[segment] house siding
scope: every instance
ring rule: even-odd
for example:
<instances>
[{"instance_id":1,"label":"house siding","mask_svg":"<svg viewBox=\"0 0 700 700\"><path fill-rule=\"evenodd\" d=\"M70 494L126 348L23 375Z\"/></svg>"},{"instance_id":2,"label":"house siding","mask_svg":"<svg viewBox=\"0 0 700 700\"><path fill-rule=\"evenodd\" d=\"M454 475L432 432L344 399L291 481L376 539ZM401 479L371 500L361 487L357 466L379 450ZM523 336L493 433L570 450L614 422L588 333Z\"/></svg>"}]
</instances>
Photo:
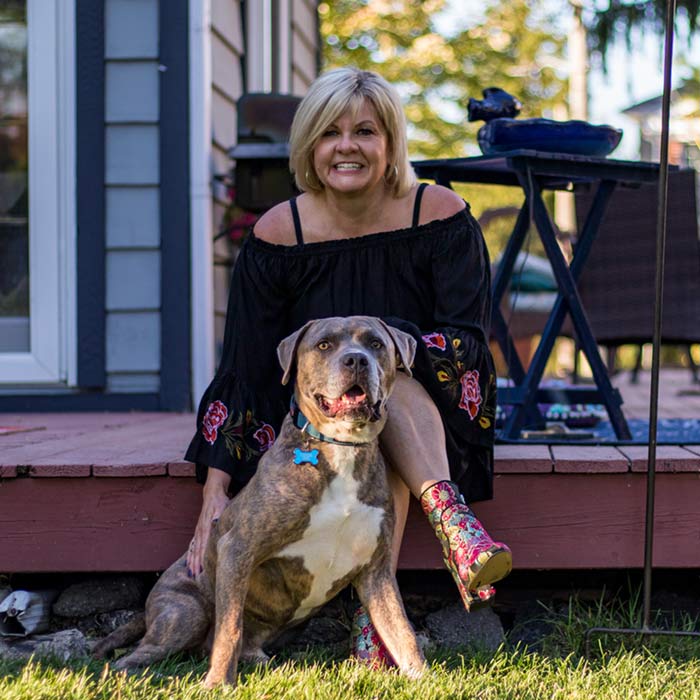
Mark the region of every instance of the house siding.
<instances>
[{"instance_id":1,"label":"house siding","mask_svg":"<svg viewBox=\"0 0 700 700\"><path fill-rule=\"evenodd\" d=\"M159 0L105 0L105 106L106 264L105 327L107 392L157 392L159 388L160 360L161 298L160 205Z\"/></svg>"},{"instance_id":2,"label":"house siding","mask_svg":"<svg viewBox=\"0 0 700 700\"><path fill-rule=\"evenodd\" d=\"M256 39L243 35L243 8L239 0L212 0L212 162L213 174L226 175L233 167L227 151L237 142L237 98L246 91L244 72L245 58L245 41ZM287 18L286 26L277 26L272 30L275 37L286 36L291 55L287 67L289 75L286 81L292 94L304 95L318 71L318 37L317 4L314 0L273 0L273 17ZM222 349L232 267L235 259L235 249L225 235L214 243L214 322L217 362ZM228 196L225 185L215 181L213 187L213 220L217 231L223 228ZM281 13L279 3L287 3L288 11ZM271 62L277 65L274 55ZM275 80L282 80L277 73Z\"/></svg>"},{"instance_id":3,"label":"house siding","mask_svg":"<svg viewBox=\"0 0 700 700\"><path fill-rule=\"evenodd\" d=\"M298 95L304 95L311 83L315 78L319 70L318 59L319 42L318 33L317 3L313 0L292 0L292 50L292 93Z\"/></svg>"},{"instance_id":4,"label":"house siding","mask_svg":"<svg viewBox=\"0 0 700 700\"><path fill-rule=\"evenodd\" d=\"M212 175L226 175L230 170L232 165L227 151L236 143L237 125L236 101L244 91L243 62L244 51L242 7L238 0L212 0L211 13L212 89ZM233 251L229 238L225 236L215 241L213 253L214 316L215 348L217 363L220 356L223 340L228 291L233 261ZM212 187L214 234L224 227L224 216L228 203L228 193L225 184L215 180Z\"/></svg>"}]
</instances>

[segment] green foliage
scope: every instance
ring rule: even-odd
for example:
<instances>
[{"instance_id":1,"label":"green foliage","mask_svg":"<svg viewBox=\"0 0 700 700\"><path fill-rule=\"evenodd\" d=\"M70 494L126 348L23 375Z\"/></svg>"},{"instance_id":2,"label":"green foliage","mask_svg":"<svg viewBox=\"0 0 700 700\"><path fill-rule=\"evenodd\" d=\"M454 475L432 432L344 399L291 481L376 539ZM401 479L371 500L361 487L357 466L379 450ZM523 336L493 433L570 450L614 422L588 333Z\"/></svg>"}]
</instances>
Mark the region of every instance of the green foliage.
<instances>
[{"instance_id":1,"label":"green foliage","mask_svg":"<svg viewBox=\"0 0 700 700\"><path fill-rule=\"evenodd\" d=\"M666 22L667 0L608 0L607 5L591 13L584 14L584 21L587 27L589 42L591 50L598 52L605 58L607 50L616 38L624 38L630 51L632 47L632 30L637 29L652 32L659 35L663 34ZM700 0L677 0L677 21L683 22L691 35L697 29L700 10Z\"/></svg>"},{"instance_id":2,"label":"green foliage","mask_svg":"<svg viewBox=\"0 0 700 700\"><path fill-rule=\"evenodd\" d=\"M454 26L449 35L438 32L438 25L450 6L445 0L364 0L337 0L319 5L324 68L351 65L377 71L398 88L403 97L408 121L411 154L415 157L453 157L475 152L477 125L466 122L466 105L470 97L481 98L482 89L496 85L518 97L524 105L523 117L550 114L555 105L563 105L566 81L555 69L561 62L564 39L552 29L555 25L541 5L526 0L488 1L480 5L481 17L467 21L459 3L452 3L449 17Z\"/></svg>"}]
</instances>

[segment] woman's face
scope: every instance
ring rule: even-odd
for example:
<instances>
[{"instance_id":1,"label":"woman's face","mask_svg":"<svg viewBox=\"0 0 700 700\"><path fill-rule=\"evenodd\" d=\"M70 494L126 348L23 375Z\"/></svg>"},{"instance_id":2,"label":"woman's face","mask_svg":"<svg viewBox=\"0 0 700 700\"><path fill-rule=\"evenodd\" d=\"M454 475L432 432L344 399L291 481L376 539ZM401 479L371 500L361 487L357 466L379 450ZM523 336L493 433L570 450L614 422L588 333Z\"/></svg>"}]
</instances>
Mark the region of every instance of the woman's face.
<instances>
[{"instance_id":1,"label":"woman's face","mask_svg":"<svg viewBox=\"0 0 700 700\"><path fill-rule=\"evenodd\" d=\"M315 170L319 179L326 188L340 194L356 194L370 191L376 187L384 185L384 178L388 164L388 141L386 133L371 103L365 100L355 116L347 110L325 130L315 147L313 153L313 161Z\"/></svg>"}]
</instances>

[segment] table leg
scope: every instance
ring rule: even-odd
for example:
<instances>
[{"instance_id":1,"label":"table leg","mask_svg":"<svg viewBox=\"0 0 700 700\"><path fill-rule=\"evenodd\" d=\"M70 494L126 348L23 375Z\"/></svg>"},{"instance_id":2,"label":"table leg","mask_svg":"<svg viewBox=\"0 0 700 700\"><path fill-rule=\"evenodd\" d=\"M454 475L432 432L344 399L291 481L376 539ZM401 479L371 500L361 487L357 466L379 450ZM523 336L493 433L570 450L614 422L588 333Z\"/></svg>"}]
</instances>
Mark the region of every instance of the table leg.
<instances>
[{"instance_id":1,"label":"table leg","mask_svg":"<svg viewBox=\"0 0 700 700\"><path fill-rule=\"evenodd\" d=\"M541 240L552 266L560 290L527 374L522 384L526 398L523 406L514 410L504 428L504 437L514 439L524 424L526 404L535 402L535 393L557 336L560 330L568 307L581 347L591 366L595 382L601 393L601 398L607 409L617 437L621 439L631 439L631 435L620 406L622 401L618 391L612 387L589 325L575 285L575 279L579 276L595 236L606 205L615 186L614 182L604 181L600 186L592 205L570 270L556 242L556 234L541 196L541 190L537 181L523 175L521 183L525 192L531 192L534 217Z\"/></svg>"}]
</instances>

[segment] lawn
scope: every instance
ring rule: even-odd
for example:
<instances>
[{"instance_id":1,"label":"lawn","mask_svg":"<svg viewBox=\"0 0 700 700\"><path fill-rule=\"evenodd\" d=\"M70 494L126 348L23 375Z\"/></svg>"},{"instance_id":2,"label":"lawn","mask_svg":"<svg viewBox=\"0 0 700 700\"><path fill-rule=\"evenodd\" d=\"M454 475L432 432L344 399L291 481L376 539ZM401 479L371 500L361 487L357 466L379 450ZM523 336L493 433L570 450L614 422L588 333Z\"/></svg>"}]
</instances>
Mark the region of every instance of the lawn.
<instances>
[{"instance_id":1,"label":"lawn","mask_svg":"<svg viewBox=\"0 0 700 700\"><path fill-rule=\"evenodd\" d=\"M66 667L46 661L27 664L0 663L0 699L5 700L153 700L194 700L209 698L323 700L359 699L366 700L386 698L431 700L441 698L590 700L594 698L648 700L700 698L700 642L688 639L595 637L589 659L583 656L584 631L591 625L637 626L640 620L637 599L629 601L582 604L575 599L557 608L542 607L541 623L550 631L535 648L504 647L492 655L466 650L428 654L430 669L420 681L410 681L391 671L370 671L347 659L330 657L317 647L301 654L277 659L266 669L242 666L238 688L206 692L200 685L207 663L188 659L171 660L135 677L111 672L100 663L74 664ZM679 629L694 629L697 621L681 615L675 619L665 615L656 622Z\"/></svg>"}]
</instances>

